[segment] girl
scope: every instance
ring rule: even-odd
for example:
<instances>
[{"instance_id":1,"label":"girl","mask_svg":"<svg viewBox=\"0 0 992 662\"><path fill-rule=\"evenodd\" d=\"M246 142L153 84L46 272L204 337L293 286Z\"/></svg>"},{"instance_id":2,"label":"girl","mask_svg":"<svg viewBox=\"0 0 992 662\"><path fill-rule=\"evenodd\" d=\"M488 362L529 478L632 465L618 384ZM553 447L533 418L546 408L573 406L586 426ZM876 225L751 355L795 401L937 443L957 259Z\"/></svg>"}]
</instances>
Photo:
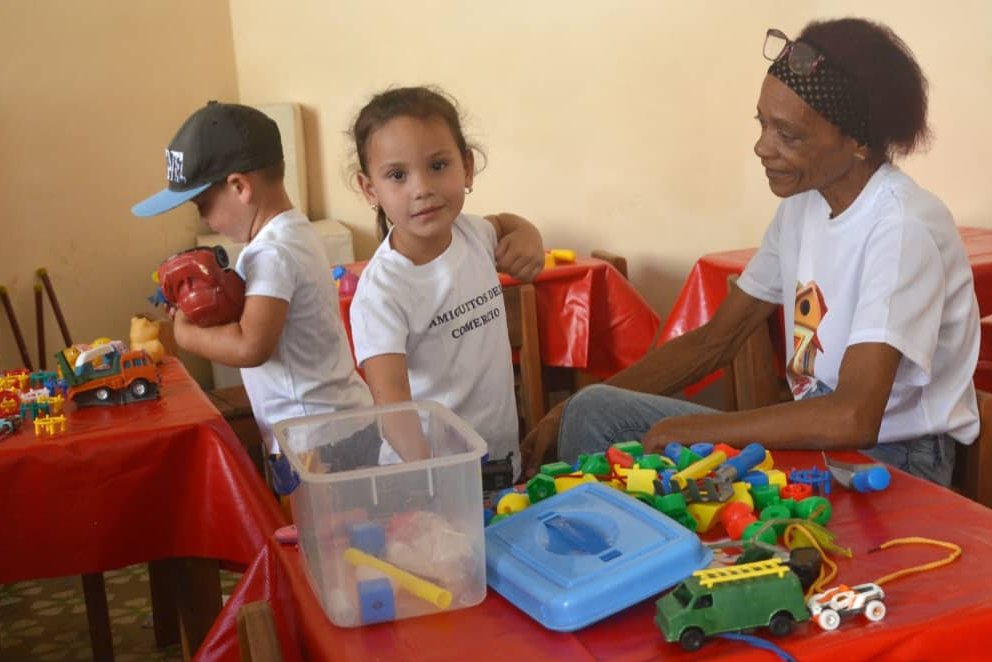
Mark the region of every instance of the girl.
<instances>
[{"instance_id":1,"label":"girl","mask_svg":"<svg viewBox=\"0 0 992 662\"><path fill-rule=\"evenodd\" d=\"M358 184L375 213L383 240L362 275L350 309L356 360L362 366L376 405L414 399L439 401L472 425L487 442L491 457L501 459L512 452L515 474L519 473L519 440L508 332L497 268L521 280L531 281L543 267L544 251L539 231L527 221L507 213L482 218L461 213L466 194L471 192L475 173L473 150L465 141L456 107L442 92L422 87L391 89L375 96L360 112L352 130L359 162ZM404 460L423 458L426 451L414 443L400 447L393 448Z\"/></svg>"}]
</instances>

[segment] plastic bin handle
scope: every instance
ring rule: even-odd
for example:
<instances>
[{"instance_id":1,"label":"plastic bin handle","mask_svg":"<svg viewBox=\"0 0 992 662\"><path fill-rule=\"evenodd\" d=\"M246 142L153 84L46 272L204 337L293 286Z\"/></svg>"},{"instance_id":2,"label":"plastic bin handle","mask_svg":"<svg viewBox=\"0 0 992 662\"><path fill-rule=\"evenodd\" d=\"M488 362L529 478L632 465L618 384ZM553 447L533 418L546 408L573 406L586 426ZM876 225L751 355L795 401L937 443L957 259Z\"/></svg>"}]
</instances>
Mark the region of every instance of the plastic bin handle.
<instances>
[{"instance_id":1,"label":"plastic bin handle","mask_svg":"<svg viewBox=\"0 0 992 662\"><path fill-rule=\"evenodd\" d=\"M555 513L553 516L545 520L544 523L552 539L572 549L589 554L597 554L609 548L609 544L596 529L581 521L569 518Z\"/></svg>"}]
</instances>

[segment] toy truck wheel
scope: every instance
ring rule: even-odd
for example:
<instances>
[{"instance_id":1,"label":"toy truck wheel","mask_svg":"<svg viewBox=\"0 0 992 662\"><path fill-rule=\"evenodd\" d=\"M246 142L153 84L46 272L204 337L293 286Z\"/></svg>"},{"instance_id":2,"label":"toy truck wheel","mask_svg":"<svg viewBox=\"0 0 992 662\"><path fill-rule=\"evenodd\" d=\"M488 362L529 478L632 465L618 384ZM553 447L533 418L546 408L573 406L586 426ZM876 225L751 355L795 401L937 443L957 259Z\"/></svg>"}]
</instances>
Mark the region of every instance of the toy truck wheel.
<instances>
[{"instance_id":1,"label":"toy truck wheel","mask_svg":"<svg viewBox=\"0 0 992 662\"><path fill-rule=\"evenodd\" d=\"M221 246L214 246L213 249L214 255L218 265L222 269L226 269L229 264L229 257L225 249Z\"/></svg>"},{"instance_id":2,"label":"toy truck wheel","mask_svg":"<svg viewBox=\"0 0 992 662\"><path fill-rule=\"evenodd\" d=\"M685 630L681 635L679 640L682 647L685 651L692 652L698 650L703 644L705 640L705 635L701 629L692 627Z\"/></svg>"},{"instance_id":3,"label":"toy truck wheel","mask_svg":"<svg viewBox=\"0 0 992 662\"><path fill-rule=\"evenodd\" d=\"M872 622L877 622L883 620L887 610L885 604L879 600L872 600L867 604L864 612L867 619Z\"/></svg>"},{"instance_id":4,"label":"toy truck wheel","mask_svg":"<svg viewBox=\"0 0 992 662\"><path fill-rule=\"evenodd\" d=\"M131 395L138 399L146 397L149 392L149 383L143 379L136 379L130 386Z\"/></svg>"},{"instance_id":5,"label":"toy truck wheel","mask_svg":"<svg viewBox=\"0 0 992 662\"><path fill-rule=\"evenodd\" d=\"M840 616L834 609L823 609L817 617L816 620L817 624L825 631L831 631L837 629L840 623Z\"/></svg>"},{"instance_id":6,"label":"toy truck wheel","mask_svg":"<svg viewBox=\"0 0 992 662\"><path fill-rule=\"evenodd\" d=\"M101 402L105 402L109 400L111 393L108 388L99 388L93 393L96 399Z\"/></svg>"},{"instance_id":7,"label":"toy truck wheel","mask_svg":"<svg viewBox=\"0 0 992 662\"><path fill-rule=\"evenodd\" d=\"M787 612L783 611L775 614L769 623L769 630L774 637L782 637L787 635L792 632L794 625L794 618Z\"/></svg>"}]
</instances>

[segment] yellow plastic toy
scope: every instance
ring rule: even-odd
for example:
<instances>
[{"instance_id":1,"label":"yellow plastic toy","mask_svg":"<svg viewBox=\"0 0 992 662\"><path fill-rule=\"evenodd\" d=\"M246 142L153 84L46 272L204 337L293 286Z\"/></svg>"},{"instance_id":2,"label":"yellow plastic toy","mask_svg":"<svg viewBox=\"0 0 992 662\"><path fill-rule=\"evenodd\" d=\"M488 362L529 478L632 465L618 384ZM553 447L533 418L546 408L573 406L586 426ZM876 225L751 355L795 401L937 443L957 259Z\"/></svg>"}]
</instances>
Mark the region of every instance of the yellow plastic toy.
<instances>
[{"instance_id":1,"label":"yellow plastic toy","mask_svg":"<svg viewBox=\"0 0 992 662\"><path fill-rule=\"evenodd\" d=\"M355 548L347 548L344 553L344 559L352 565L370 567L386 575L403 589L441 609L445 609L450 606L452 599L452 594L447 590Z\"/></svg>"}]
</instances>

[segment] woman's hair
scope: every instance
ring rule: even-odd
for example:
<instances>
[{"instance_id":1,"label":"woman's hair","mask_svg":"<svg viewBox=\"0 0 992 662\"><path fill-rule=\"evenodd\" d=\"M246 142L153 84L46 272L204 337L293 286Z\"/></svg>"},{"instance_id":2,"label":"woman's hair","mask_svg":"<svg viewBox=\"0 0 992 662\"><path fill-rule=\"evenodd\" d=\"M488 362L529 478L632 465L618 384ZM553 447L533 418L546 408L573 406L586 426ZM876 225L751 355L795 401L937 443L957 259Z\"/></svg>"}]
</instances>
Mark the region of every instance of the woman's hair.
<instances>
[{"instance_id":1,"label":"woman's hair","mask_svg":"<svg viewBox=\"0 0 992 662\"><path fill-rule=\"evenodd\" d=\"M480 151L477 147L467 142L462 131L457 102L441 89L434 87L419 86L389 89L374 96L360 111L352 127L351 134L355 144L359 171L368 177L368 143L373 133L391 120L398 117L411 117L421 119L440 118L447 125L464 160L471 150ZM382 240L388 233L389 225L385 212L380 206L377 211L377 227Z\"/></svg>"},{"instance_id":2,"label":"woman's hair","mask_svg":"<svg viewBox=\"0 0 992 662\"><path fill-rule=\"evenodd\" d=\"M834 64L851 76L867 99L868 111L867 144L873 154L890 161L895 155L904 156L925 145L931 135L927 124L928 84L926 78L907 45L887 26L862 19L846 18L835 20L808 23L799 38L813 46Z\"/></svg>"}]
</instances>

